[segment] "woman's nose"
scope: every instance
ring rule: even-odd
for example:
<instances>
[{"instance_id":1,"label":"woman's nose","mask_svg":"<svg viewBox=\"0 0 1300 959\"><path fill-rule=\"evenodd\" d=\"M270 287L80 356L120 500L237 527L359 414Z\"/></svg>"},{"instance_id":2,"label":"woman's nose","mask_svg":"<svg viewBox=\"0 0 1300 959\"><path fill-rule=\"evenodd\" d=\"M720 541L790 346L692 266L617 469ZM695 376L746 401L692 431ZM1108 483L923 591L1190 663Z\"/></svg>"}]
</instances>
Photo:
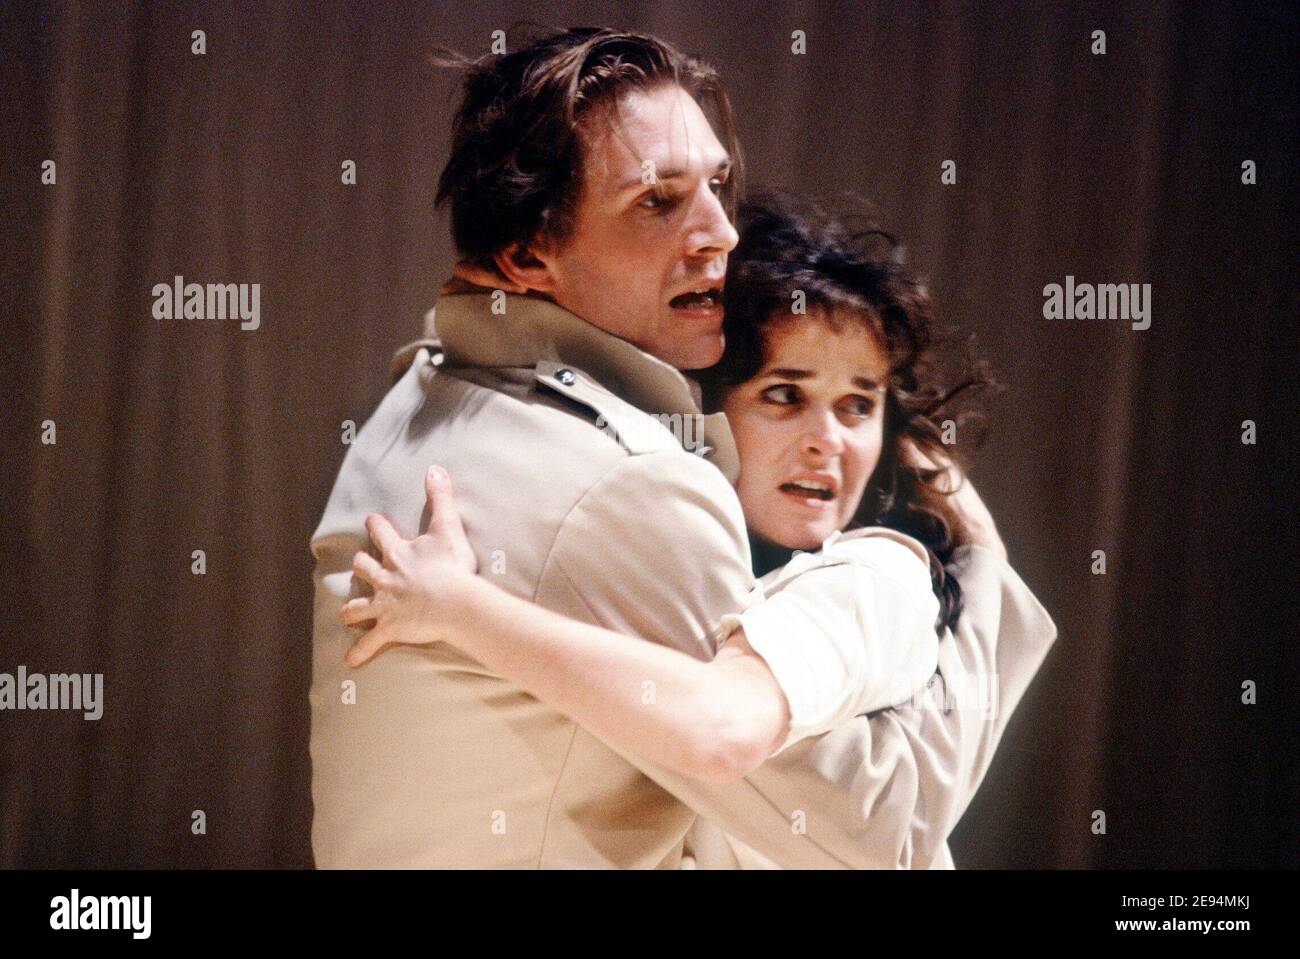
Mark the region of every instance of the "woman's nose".
<instances>
[{"instance_id":1,"label":"woman's nose","mask_svg":"<svg viewBox=\"0 0 1300 959\"><path fill-rule=\"evenodd\" d=\"M833 410L811 412L802 443L803 450L813 455L827 457L839 455L844 450L844 442L841 432L841 426Z\"/></svg>"}]
</instances>

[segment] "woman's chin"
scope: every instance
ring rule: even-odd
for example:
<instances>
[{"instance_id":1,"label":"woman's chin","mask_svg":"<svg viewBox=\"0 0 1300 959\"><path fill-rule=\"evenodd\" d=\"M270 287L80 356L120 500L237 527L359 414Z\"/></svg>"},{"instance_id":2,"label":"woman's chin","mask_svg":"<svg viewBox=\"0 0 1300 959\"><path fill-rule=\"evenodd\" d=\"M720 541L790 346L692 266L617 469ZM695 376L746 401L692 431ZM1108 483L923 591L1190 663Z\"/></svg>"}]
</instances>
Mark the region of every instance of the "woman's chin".
<instances>
[{"instance_id":1,"label":"woman's chin","mask_svg":"<svg viewBox=\"0 0 1300 959\"><path fill-rule=\"evenodd\" d=\"M820 549L825 540L835 531L834 523L806 520L798 521L792 520L774 524L764 524L768 527L755 530L769 541L793 550L811 551Z\"/></svg>"}]
</instances>

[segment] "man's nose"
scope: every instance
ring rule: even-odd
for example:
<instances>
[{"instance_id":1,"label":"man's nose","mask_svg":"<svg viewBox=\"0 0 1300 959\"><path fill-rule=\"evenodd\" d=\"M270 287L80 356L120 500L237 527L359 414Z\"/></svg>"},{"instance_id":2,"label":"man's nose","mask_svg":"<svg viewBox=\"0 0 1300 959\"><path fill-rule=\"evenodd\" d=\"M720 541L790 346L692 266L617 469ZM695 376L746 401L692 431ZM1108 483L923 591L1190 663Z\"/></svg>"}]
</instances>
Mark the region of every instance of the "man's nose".
<instances>
[{"instance_id":1,"label":"man's nose","mask_svg":"<svg viewBox=\"0 0 1300 959\"><path fill-rule=\"evenodd\" d=\"M739 237L719 198L706 183L701 186L702 195L692 211L692 222L687 237L687 253L693 256L714 256L730 252L738 243Z\"/></svg>"}]
</instances>

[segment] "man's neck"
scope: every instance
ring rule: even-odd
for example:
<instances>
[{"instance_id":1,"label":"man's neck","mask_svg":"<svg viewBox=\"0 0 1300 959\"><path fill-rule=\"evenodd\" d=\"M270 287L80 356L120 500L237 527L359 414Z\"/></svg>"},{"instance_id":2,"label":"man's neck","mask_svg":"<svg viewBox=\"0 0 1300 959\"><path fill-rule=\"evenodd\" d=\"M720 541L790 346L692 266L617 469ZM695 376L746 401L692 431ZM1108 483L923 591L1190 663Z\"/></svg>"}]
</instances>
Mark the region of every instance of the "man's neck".
<instances>
[{"instance_id":1,"label":"man's neck","mask_svg":"<svg viewBox=\"0 0 1300 959\"><path fill-rule=\"evenodd\" d=\"M669 364L581 318L548 299L539 296L489 292L444 295L437 305L435 325L446 352L445 363L449 366L514 368L531 367L544 360L580 368L610 391L650 413L699 413L699 388Z\"/></svg>"},{"instance_id":2,"label":"man's neck","mask_svg":"<svg viewBox=\"0 0 1300 959\"><path fill-rule=\"evenodd\" d=\"M704 416L700 407L701 391L698 384L664 361L582 319L549 300L491 290L488 294L450 294L439 299L434 322L445 353L442 368L493 368L532 369L544 361L581 371L606 391L654 416L701 417L708 445L714 448L714 462L732 482L739 469L734 440L723 415Z\"/></svg>"}]
</instances>

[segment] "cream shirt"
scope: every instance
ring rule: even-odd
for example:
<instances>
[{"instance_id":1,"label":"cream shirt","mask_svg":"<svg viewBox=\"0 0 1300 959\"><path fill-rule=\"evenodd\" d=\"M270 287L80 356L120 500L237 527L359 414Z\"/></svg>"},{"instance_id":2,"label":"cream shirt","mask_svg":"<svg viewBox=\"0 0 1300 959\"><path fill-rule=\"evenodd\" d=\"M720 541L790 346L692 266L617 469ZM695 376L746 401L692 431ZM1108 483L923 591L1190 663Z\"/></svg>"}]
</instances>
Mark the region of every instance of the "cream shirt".
<instances>
[{"instance_id":1,"label":"cream shirt","mask_svg":"<svg viewBox=\"0 0 1300 959\"><path fill-rule=\"evenodd\" d=\"M804 738L827 732L854 717L908 700L928 682L937 667L939 602L932 589L927 554L922 543L895 531L876 527L832 534L817 552L797 555L789 564L765 576L760 585L766 598L743 613L726 615L722 623L724 637L743 626L747 642L763 657L786 698L791 712L790 730L778 753Z\"/></svg>"}]
</instances>

